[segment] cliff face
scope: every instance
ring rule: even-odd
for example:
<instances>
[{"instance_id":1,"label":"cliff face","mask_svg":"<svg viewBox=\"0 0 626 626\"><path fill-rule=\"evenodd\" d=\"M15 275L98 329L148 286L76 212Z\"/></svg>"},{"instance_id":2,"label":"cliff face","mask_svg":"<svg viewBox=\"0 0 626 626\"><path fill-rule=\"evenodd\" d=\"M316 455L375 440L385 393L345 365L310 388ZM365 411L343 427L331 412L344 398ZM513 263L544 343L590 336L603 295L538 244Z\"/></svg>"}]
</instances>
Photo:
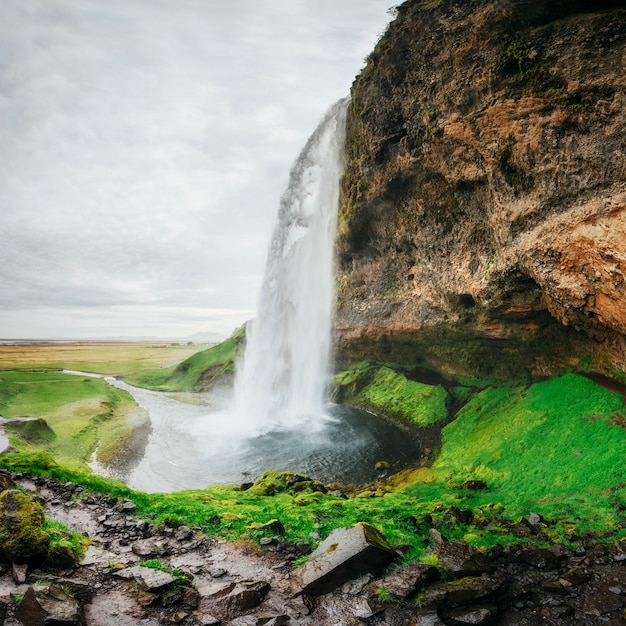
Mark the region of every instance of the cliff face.
<instances>
[{"instance_id":1,"label":"cliff face","mask_svg":"<svg viewBox=\"0 0 626 626\"><path fill-rule=\"evenodd\" d=\"M485 360L510 362L500 371L526 369L539 373L587 351L600 351L623 370L626 366L626 73L626 1L597 1L590 13L583 3L558 0L407 0L354 84L348 122L347 159L340 213L337 329L341 354L379 357L383 346L394 346L394 355L409 361L417 356L466 373L485 373Z\"/></svg>"}]
</instances>

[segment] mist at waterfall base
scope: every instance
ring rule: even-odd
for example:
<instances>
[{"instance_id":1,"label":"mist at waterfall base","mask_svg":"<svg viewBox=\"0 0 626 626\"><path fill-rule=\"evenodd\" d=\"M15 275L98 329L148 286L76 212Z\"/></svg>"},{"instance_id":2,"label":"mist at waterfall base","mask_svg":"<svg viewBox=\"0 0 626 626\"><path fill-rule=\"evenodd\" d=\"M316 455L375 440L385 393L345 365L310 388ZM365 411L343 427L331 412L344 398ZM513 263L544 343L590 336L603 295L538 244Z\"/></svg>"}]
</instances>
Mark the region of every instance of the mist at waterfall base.
<instances>
[{"instance_id":1,"label":"mist at waterfall base","mask_svg":"<svg viewBox=\"0 0 626 626\"><path fill-rule=\"evenodd\" d=\"M376 415L327 403L332 346L331 333L334 304L334 275L333 256L342 168L345 121L349 98L333 104L307 143L292 168L287 189L282 196L269 252L255 320L247 325L245 354L238 364L232 394L214 393L208 398L213 408L187 406L165 397L149 410L153 429L144 457L129 479L131 486L151 492L252 481L267 469L298 471L324 482L367 483L379 477L374 465L381 460L400 467L419 458L419 444ZM155 402L137 390L131 391L140 405Z\"/></svg>"}]
</instances>

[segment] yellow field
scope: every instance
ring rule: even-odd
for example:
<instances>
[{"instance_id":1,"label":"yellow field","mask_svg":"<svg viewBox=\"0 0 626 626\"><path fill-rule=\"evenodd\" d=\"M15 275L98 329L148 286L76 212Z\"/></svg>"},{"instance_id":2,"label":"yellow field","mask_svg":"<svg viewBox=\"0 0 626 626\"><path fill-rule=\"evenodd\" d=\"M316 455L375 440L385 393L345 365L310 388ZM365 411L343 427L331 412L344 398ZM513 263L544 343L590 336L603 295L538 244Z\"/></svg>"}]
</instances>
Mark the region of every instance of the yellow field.
<instances>
[{"instance_id":1,"label":"yellow field","mask_svg":"<svg viewBox=\"0 0 626 626\"><path fill-rule=\"evenodd\" d=\"M110 375L121 375L144 368L157 368L179 362L199 351L206 349L208 345L195 344L191 345L184 344L129 342L120 343L98 342L85 342L83 343L55 343L16 345L0 345L0 370L31 369L66 369Z\"/></svg>"}]
</instances>

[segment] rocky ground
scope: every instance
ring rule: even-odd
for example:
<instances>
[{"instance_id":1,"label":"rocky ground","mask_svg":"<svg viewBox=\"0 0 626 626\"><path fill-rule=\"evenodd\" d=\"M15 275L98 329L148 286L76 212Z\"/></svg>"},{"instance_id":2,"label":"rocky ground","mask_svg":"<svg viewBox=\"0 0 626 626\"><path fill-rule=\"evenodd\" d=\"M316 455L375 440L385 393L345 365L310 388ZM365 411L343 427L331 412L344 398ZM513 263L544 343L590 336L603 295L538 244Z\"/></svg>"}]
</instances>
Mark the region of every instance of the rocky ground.
<instances>
[{"instance_id":1,"label":"rocky ground","mask_svg":"<svg viewBox=\"0 0 626 626\"><path fill-rule=\"evenodd\" d=\"M248 543L231 544L205 535L198 529L163 525L155 529L135 515L135 504L96 494L85 494L80 486L21 473L12 478L44 505L47 516L89 536L92 543L79 565L54 570L5 563L0 574L0 614L6 626L57 624L86 624L90 626L129 626L159 624L254 626L288 624L331 626L364 624L377 625L453 626L467 624L498 624L509 626L555 625L616 625L626 623L626 542L604 546L580 546L575 552L558 545L549 550L522 546L479 553L464 543L446 541L435 528L430 531L435 545L432 558L438 567L421 563L399 568L396 562L383 571L368 573L383 564L372 550L350 556L350 566L337 567L331 572L294 570L293 561L311 549L308 544L293 544L282 538L280 523L275 528L276 535L265 538L261 547ZM302 594L303 579L312 580L324 581L324 585L306 587L312 594L334 589L318 596ZM345 547L334 543L322 551L326 556L341 548L352 549L347 538ZM156 569L141 564L159 559L161 567ZM316 561L316 552L309 558L309 566ZM541 520L527 520L530 528Z\"/></svg>"}]
</instances>

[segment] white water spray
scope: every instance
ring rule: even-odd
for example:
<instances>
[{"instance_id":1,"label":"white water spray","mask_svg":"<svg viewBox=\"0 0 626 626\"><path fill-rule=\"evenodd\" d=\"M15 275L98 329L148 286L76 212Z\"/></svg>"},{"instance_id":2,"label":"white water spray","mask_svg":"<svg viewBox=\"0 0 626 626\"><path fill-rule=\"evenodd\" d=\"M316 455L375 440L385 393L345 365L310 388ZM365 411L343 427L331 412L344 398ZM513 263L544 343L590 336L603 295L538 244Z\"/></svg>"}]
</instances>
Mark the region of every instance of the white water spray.
<instances>
[{"instance_id":1,"label":"white water spray","mask_svg":"<svg viewBox=\"0 0 626 626\"><path fill-rule=\"evenodd\" d=\"M313 421L323 415L329 374L332 314L334 306L334 275L333 252L336 229L340 177L342 172L347 98L332 106L308 141L291 170L289 184L281 199L277 222L271 243L255 321L248 325L246 349L243 360L239 365L235 381L234 416L252 432L260 433Z\"/></svg>"}]
</instances>

